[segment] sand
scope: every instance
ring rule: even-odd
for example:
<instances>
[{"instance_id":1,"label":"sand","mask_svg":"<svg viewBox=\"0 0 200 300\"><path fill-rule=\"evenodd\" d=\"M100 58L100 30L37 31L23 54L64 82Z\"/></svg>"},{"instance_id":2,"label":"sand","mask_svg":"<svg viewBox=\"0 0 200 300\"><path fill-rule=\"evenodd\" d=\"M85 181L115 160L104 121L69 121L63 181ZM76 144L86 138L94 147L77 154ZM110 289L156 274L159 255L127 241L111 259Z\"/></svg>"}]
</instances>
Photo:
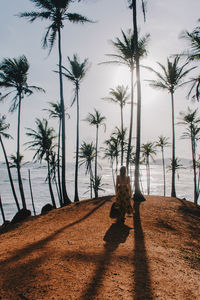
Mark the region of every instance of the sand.
<instances>
[{"instance_id":1,"label":"sand","mask_svg":"<svg viewBox=\"0 0 200 300\"><path fill-rule=\"evenodd\" d=\"M187 300L200 299L200 207L186 201L168 197L148 196L145 202L136 205L134 217L128 216L124 225L119 225L109 218L109 210L115 197L105 197L90 201L85 201L52 211L43 216L30 217L23 223L0 228L0 299L9 300L27 299L31 300L50 299L94 299L98 300L135 299L142 300L155 299L170 300L174 299Z\"/></svg>"}]
</instances>

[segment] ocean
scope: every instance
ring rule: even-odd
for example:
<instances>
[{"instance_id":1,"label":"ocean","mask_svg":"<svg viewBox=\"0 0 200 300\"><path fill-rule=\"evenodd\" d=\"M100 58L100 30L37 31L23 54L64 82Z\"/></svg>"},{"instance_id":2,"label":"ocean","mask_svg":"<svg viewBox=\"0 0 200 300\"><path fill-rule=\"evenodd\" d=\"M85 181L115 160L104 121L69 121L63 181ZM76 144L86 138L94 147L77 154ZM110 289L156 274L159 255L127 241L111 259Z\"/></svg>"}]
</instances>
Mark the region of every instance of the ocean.
<instances>
[{"instance_id":1,"label":"ocean","mask_svg":"<svg viewBox=\"0 0 200 300\"><path fill-rule=\"evenodd\" d=\"M33 210L31 202L31 197L28 178L28 171L30 168L31 176L31 180L34 202L35 204L36 214L40 214L42 207L46 204L51 202L49 193L48 184L45 180L47 175L47 169L45 164L33 163L28 163L22 167L22 174L23 182L27 204L27 208L31 210L33 215ZM5 163L0 163L0 193L5 214L6 220L11 220L17 211L10 185ZM178 171L178 176L176 176L176 187L177 197L181 198L185 198L190 201L193 201L193 172L191 166L186 166L186 168ZM151 180L150 195L163 195L163 180L162 165L152 164L151 167ZM104 164L99 171L100 176L102 176L102 188L105 190L99 192L99 196L110 195L114 194L114 190L111 169L109 165ZM79 167L79 196L80 200L90 198L89 185L89 175L85 174L84 166ZM67 171L66 182L67 190L69 198L73 201L74 195L74 163L68 163L66 173ZM144 194L147 194L146 175L146 170L145 166L141 166L141 188ZM171 188L171 171L166 172L166 196L170 196ZM11 169L12 174L18 198L21 205L17 181L17 176L16 169ZM55 184L53 184L54 193L56 198L57 205L59 206L58 198L56 192ZM2 216L0 213L0 224L2 224ZM131 174L134 174L133 169Z\"/></svg>"}]
</instances>

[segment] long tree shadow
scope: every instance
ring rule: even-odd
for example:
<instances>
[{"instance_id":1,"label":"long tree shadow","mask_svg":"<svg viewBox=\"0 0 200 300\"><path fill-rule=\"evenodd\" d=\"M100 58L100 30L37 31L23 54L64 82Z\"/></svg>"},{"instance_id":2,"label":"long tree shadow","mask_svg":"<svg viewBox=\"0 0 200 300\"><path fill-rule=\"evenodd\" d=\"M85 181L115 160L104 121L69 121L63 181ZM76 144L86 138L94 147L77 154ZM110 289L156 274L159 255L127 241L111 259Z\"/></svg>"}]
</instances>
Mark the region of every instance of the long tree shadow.
<instances>
[{"instance_id":1,"label":"long tree shadow","mask_svg":"<svg viewBox=\"0 0 200 300\"><path fill-rule=\"evenodd\" d=\"M57 230L45 238L35 242L25 247L14 252L14 255L7 259L1 262L2 263L3 262L4 264L7 263L13 262L21 259L19 258L22 256L24 257L28 255L32 252L41 248L46 244L52 240L53 240L54 237L62 232L67 229L82 222L90 216L97 210L107 202L107 199L104 200L102 200L98 206L97 206L85 215L80 219L69 224Z\"/></svg>"},{"instance_id":2,"label":"long tree shadow","mask_svg":"<svg viewBox=\"0 0 200 300\"><path fill-rule=\"evenodd\" d=\"M135 274L134 272L135 280L135 291L134 300L144 300L148 299L149 300L153 299L151 288L151 280L149 271L147 255L146 251L144 235L141 223L140 214L140 202L135 201L134 204L135 214L133 219L134 227L134 239L135 245L134 256Z\"/></svg>"},{"instance_id":3,"label":"long tree shadow","mask_svg":"<svg viewBox=\"0 0 200 300\"><path fill-rule=\"evenodd\" d=\"M91 281L87 286L87 288L83 293L80 299L84 300L87 299L94 299L98 292L98 290L102 283L107 267L111 261L113 252L117 249L120 243L125 243L126 240L129 234L129 232L131 228L121 223L113 223L110 227L105 234L104 239L102 239L106 242L104 246L105 247L105 251L102 255L93 277Z\"/></svg>"}]
</instances>

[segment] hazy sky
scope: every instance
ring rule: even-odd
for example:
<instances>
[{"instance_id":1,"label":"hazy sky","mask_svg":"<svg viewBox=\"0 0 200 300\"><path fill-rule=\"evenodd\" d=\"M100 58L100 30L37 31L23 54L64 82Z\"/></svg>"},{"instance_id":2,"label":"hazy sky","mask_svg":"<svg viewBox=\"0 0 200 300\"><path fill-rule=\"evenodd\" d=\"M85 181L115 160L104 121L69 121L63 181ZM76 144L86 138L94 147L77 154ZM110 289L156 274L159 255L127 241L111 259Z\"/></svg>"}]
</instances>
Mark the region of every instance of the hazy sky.
<instances>
[{"instance_id":1,"label":"hazy sky","mask_svg":"<svg viewBox=\"0 0 200 300\"><path fill-rule=\"evenodd\" d=\"M121 28L125 31L132 26L132 15L126 0L84 0L80 3L71 5L70 12L78 12L97 22L93 24L79 25L72 25L66 22L62 34L62 42L63 64L67 67L67 56L71 57L74 53L78 54L81 60L88 58L91 66L86 77L80 87L80 119L84 120L89 112L93 112L93 108L100 110L106 116L107 129L106 134L101 128L100 135L101 143L109 137L115 126L120 126L120 113L118 105L106 102L100 99L107 96L110 88L114 88L119 84L130 85L130 74L128 69L119 66L103 65L97 64L106 60L105 53L115 53L109 41L110 40L121 36ZM58 75L52 71L57 68L58 59L57 42L49 57L48 51L41 48L41 40L49 23L45 21L36 21L31 24L24 19L18 18L15 14L36 9L29 0L11 1L1 0L1 10L0 25L1 31L0 50L0 60L6 57L13 58L25 54L30 64L28 83L32 85L37 85L42 87L46 90L46 94L38 93L23 100L22 109L21 146L27 140L25 133L27 127L35 128L35 118L49 117L43 109L48 107L47 101L57 101L59 97ZM181 52L187 48L187 42L179 38L180 34L184 29L191 30L197 26L197 21L200 17L200 0L148 0L147 5L147 19L145 24L141 13L137 14L141 34L150 33L151 37L148 48L148 56L142 63L155 68L157 60L165 65L166 58L173 54ZM171 138L171 107L169 93L151 89L144 80L153 79L154 75L142 70L142 143L157 140L158 136L162 134ZM71 83L64 79L64 91L65 103L71 118L66 122L67 144L67 159L72 161L75 149L76 106L70 107L73 95L73 87ZM8 154L16 152L16 135L17 113L8 113L11 99L7 98L0 106L0 114L7 114L7 120L10 124L10 132L15 139L5 143ZM184 129L176 125L176 137L177 141L176 156L181 157L190 157L190 146L189 141L179 139ZM186 99L187 89L177 91L175 95L175 108L176 122L180 111L185 111L188 105L195 107L196 105ZM81 120L80 141L93 141L95 136L95 128L90 128L86 122ZM127 127L129 123L130 105L124 108L124 117ZM22 151L26 159L31 159L32 153ZM51 125L57 129L57 121L50 121ZM3 154L0 149L0 161L3 161ZM171 152L169 148L166 155L170 156ZM135 135L135 117L134 119L134 137ZM23 151L26 146L22 146Z\"/></svg>"}]
</instances>

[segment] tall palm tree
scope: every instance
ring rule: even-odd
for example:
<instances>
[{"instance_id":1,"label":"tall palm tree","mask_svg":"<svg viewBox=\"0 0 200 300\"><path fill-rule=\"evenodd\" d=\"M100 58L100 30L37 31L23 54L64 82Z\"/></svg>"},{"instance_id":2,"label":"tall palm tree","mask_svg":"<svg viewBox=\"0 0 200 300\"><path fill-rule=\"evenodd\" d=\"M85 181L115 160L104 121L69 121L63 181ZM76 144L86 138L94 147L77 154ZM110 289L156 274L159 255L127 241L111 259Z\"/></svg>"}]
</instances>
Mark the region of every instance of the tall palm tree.
<instances>
[{"instance_id":1,"label":"tall palm tree","mask_svg":"<svg viewBox=\"0 0 200 300\"><path fill-rule=\"evenodd\" d=\"M94 182L98 181L97 180L98 173L97 172L97 168L98 148L98 137L99 127L103 125L104 127L104 129L106 129L104 121L105 121L106 117L101 115L101 114L98 110L94 109L94 114L90 113L88 115L86 119L85 119L90 125L95 126L96 126L96 139L95 156L95 167L94 178ZM95 196L96 199L98 197L98 193L97 189L94 190ZM94 186L96 186L95 184Z\"/></svg>"},{"instance_id":2,"label":"tall palm tree","mask_svg":"<svg viewBox=\"0 0 200 300\"><path fill-rule=\"evenodd\" d=\"M72 106L76 101L77 118L76 135L76 153L75 172L75 191L74 202L78 202L79 201L78 190L78 162L79 142L79 94L80 84L84 78L88 69L88 59L84 59L84 60L85 61L81 62L80 61L77 54L73 54L73 59L68 58L69 67L68 69L63 66L62 67L64 76L73 83L74 87L74 98L72 102Z\"/></svg>"},{"instance_id":3,"label":"tall palm tree","mask_svg":"<svg viewBox=\"0 0 200 300\"><path fill-rule=\"evenodd\" d=\"M55 118L59 120L58 137L57 157L57 170L58 184L59 192L60 204L63 205L67 205L66 199L63 199L61 182L60 173L60 150L61 138L61 134L62 110L60 102L54 103L56 102L49 102L49 104L51 108L47 109L43 109L49 113L49 117L51 118ZM69 114L65 112L65 115L69 118L70 118Z\"/></svg>"},{"instance_id":4,"label":"tall palm tree","mask_svg":"<svg viewBox=\"0 0 200 300\"><path fill-rule=\"evenodd\" d=\"M86 171L85 173L86 175L89 174L90 180L90 185L89 183L90 189L90 196L92 199L92 191L94 178L93 177L92 166L92 162L96 156L96 152L95 147L93 144L94 143L89 143L83 142L80 148L79 155L80 161L79 165L81 166L81 165L85 164Z\"/></svg>"},{"instance_id":5,"label":"tall palm tree","mask_svg":"<svg viewBox=\"0 0 200 300\"><path fill-rule=\"evenodd\" d=\"M158 64L162 71L162 73L158 72L151 68L147 68L150 70L154 72L158 78L158 80L147 80L150 82L150 86L154 87L155 88L166 90L171 96L171 103L172 125L172 176L171 191L171 195L172 197L176 197L175 181L175 170L176 172L175 165L175 132L174 111L174 94L177 89L185 84L184 79L189 72L194 69L193 67L188 69L184 69L188 64L188 62L180 66L179 65L180 56L176 56L172 62L167 58L167 65L166 67L160 63L158 63Z\"/></svg>"},{"instance_id":6,"label":"tall palm tree","mask_svg":"<svg viewBox=\"0 0 200 300\"><path fill-rule=\"evenodd\" d=\"M130 117L129 136L128 147L126 165L128 170L131 149L133 121L133 105L134 92L133 75L136 64L136 50L134 42L134 35L131 29L129 29L126 34L123 30L121 30L123 39L118 38L114 39L116 40L111 42L116 52L116 54L108 54L106 55L114 60L106 61L108 62L103 62L103 64L113 64L124 65L128 67L130 71L131 77L130 79L131 83L131 110ZM141 58L147 55L147 50L146 52L147 44L149 39L149 35L148 34L138 40L138 54Z\"/></svg>"},{"instance_id":7,"label":"tall palm tree","mask_svg":"<svg viewBox=\"0 0 200 300\"><path fill-rule=\"evenodd\" d=\"M143 158L146 165L147 177L147 190L148 196L150 193L150 157L153 161L154 157L155 154L156 156L156 147L154 143L150 142L147 143L142 145L141 149L142 155Z\"/></svg>"},{"instance_id":8,"label":"tall palm tree","mask_svg":"<svg viewBox=\"0 0 200 300\"><path fill-rule=\"evenodd\" d=\"M42 41L43 43L43 48L49 47L49 54L53 47L56 40L56 36L58 36L58 50L59 64L58 62L59 70L60 98L60 102L62 111L62 186L63 200L65 204L70 204L71 202L67 194L66 185L66 159L65 130L65 113L64 100L63 89L62 66L61 33L61 31L64 27L64 21L68 21L74 23L79 23L83 24L87 22L92 22L80 14L68 12L69 6L75 1L73 0L31 0L29 1L33 2L38 10L29 12L20 13L18 17L24 17L28 19L31 23L38 19L50 21L51 23L48 27L45 35Z\"/></svg>"},{"instance_id":9,"label":"tall palm tree","mask_svg":"<svg viewBox=\"0 0 200 300\"><path fill-rule=\"evenodd\" d=\"M28 73L29 69L29 64L26 57L23 55L18 58L9 59L4 59L0 64L0 86L10 90L8 93L1 97L1 100L7 97L14 91L15 95L12 99L12 104L9 111L13 112L18 108L18 114L17 137L17 170L19 187L22 203L23 208L26 209L26 204L21 174L19 157L20 153L20 135L21 113L21 105L23 97L32 95L34 90L39 91L44 91L43 89L35 86L29 86L27 82Z\"/></svg>"},{"instance_id":10,"label":"tall palm tree","mask_svg":"<svg viewBox=\"0 0 200 300\"><path fill-rule=\"evenodd\" d=\"M27 127L28 131L26 134L27 136L32 138L33 139L25 144L29 145L28 149L36 151L33 157L33 160L37 160L41 163L44 157L47 163L48 173L48 181L50 194L52 202L54 208L56 208L56 204L55 200L51 183L50 159L50 157L54 147L53 142L56 137L54 134L54 130L52 127L48 127L48 121L45 119L41 120L37 118L35 124L36 122L37 129L35 130L28 128Z\"/></svg>"},{"instance_id":11,"label":"tall palm tree","mask_svg":"<svg viewBox=\"0 0 200 300\"><path fill-rule=\"evenodd\" d=\"M115 89L111 88L109 93L109 97L102 98L111 102L119 104L120 108L121 126L121 132L125 131L124 130L123 113L123 108L127 102L127 101L129 98L128 90L128 86L118 85ZM123 165L124 151L124 141L122 138L121 145L121 165Z\"/></svg>"},{"instance_id":12,"label":"tall palm tree","mask_svg":"<svg viewBox=\"0 0 200 300\"><path fill-rule=\"evenodd\" d=\"M5 148L3 142L2 138L6 138L7 139L11 138L11 137L8 133L4 132L8 130L10 125L6 123L6 119L5 115L1 115L3 116L0 116L0 142L3 152L5 160L8 173L8 175L12 191L13 195L18 211L20 210L20 208L17 196L16 194L14 185L11 172L10 169L9 163Z\"/></svg>"},{"instance_id":13,"label":"tall palm tree","mask_svg":"<svg viewBox=\"0 0 200 300\"><path fill-rule=\"evenodd\" d=\"M138 35L137 13L137 0L128 0L129 5L130 4L129 8L132 9L133 15L133 43L135 51L135 65L136 71L137 93L137 115L136 136L136 147L135 168L135 179L134 177L135 188L134 199L140 201L144 201L145 199L142 194L140 188L140 176L139 172L140 162L140 156L141 134L141 90L140 69L140 51ZM145 4L144 0L141 0L142 5L142 9L144 17L144 21L146 19L146 15Z\"/></svg>"},{"instance_id":14,"label":"tall palm tree","mask_svg":"<svg viewBox=\"0 0 200 300\"><path fill-rule=\"evenodd\" d=\"M166 195L166 177L165 166L164 149L165 147L169 146L168 138L162 135L158 137L158 140L156 144L157 147L160 147L161 151L162 158L163 174L163 181L164 185L163 183L164 191L164 198Z\"/></svg>"},{"instance_id":15,"label":"tall palm tree","mask_svg":"<svg viewBox=\"0 0 200 300\"><path fill-rule=\"evenodd\" d=\"M192 110L189 107L187 112L180 112L180 113L182 120L179 124L186 126L186 130L183 134L182 137L183 139L188 138L189 138L191 142L192 158L193 169L194 177L193 176L194 184L194 203L197 204L199 193L198 189L197 176L197 168L196 163L197 159L196 158L197 144L197 140L199 140L200 136L200 128L199 126L200 122L200 118L198 115L198 109Z\"/></svg>"}]
</instances>

